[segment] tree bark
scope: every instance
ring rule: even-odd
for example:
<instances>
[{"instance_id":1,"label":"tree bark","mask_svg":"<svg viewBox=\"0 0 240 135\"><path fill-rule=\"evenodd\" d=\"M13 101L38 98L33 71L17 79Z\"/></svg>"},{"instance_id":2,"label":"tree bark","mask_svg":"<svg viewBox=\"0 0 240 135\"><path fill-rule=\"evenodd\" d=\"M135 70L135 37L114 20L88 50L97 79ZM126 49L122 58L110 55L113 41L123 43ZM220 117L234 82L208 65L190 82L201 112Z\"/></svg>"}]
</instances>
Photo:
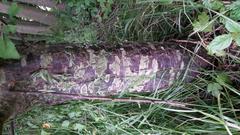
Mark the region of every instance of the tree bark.
<instances>
[{"instance_id":1,"label":"tree bark","mask_svg":"<svg viewBox=\"0 0 240 135\"><path fill-rule=\"evenodd\" d=\"M40 45L36 46L32 45L28 48L24 48L20 51L24 53L20 61L4 61L0 66L0 123L2 123L10 117L24 111L29 107L35 104L47 104L49 105L61 103L70 100L76 100L94 97L106 97L119 94L126 92L133 93L139 93L154 92L157 90L162 90L170 86L188 69L186 80L190 80L198 75L196 71L207 66L206 62L198 57L194 57L186 50L173 43L156 43L152 44L142 43L126 43L121 46L100 48L96 47L82 48L64 45L50 45L52 46Z\"/></svg>"}]
</instances>

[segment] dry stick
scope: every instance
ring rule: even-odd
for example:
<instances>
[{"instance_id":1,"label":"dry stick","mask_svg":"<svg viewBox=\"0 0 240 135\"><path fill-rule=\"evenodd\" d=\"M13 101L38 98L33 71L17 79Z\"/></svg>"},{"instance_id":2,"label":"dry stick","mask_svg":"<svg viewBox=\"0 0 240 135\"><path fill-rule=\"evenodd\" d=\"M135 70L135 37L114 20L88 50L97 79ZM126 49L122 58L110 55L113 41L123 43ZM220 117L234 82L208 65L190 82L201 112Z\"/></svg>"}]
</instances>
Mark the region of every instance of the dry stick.
<instances>
[{"instance_id":1,"label":"dry stick","mask_svg":"<svg viewBox=\"0 0 240 135\"><path fill-rule=\"evenodd\" d=\"M103 101L120 102L137 103L155 104L164 104L169 105L174 107L178 107L187 109L187 106L191 104L189 104L175 101L168 101L153 99L142 98L140 99L129 97L131 98L115 98L111 97L97 96L85 96L78 94L59 93L57 92L45 92L45 93L37 91L33 92L34 91L12 91L10 92L15 92L33 94L53 94L51 95L66 97L70 98L74 100L96 100Z\"/></svg>"},{"instance_id":2,"label":"dry stick","mask_svg":"<svg viewBox=\"0 0 240 135\"><path fill-rule=\"evenodd\" d=\"M192 54L197 55L195 56L201 59L214 67L216 67L216 66L207 60L205 59L201 56L197 54L186 48L180 45L180 47L186 50ZM199 44L199 41L195 41L183 40L171 40L177 42L186 43Z\"/></svg>"},{"instance_id":3,"label":"dry stick","mask_svg":"<svg viewBox=\"0 0 240 135\"><path fill-rule=\"evenodd\" d=\"M199 41L194 41L186 40L182 40L172 39L171 41L177 42L180 43L188 43L195 44L199 44Z\"/></svg>"},{"instance_id":4,"label":"dry stick","mask_svg":"<svg viewBox=\"0 0 240 135\"><path fill-rule=\"evenodd\" d=\"M181 46L179 46L185 49L189 52L195 55L197 55L195 56L201 59L207 63L214 67L216 67L216 66L201 56L200 56L197 54L188 49Z\"/></svg>"},{"instance_id":5,"label":"dry stick","mask_svg":"<svg viewBox=\"0 0 240 135\"><path fill-rule=\"evenodd\" d=\"M40 35L45 35L49 33L50 33L50 28L47 26L30 25L19 24L17 24L16 27L16 32L18 33L25 34Z\"/></svg>"}]
</instances>

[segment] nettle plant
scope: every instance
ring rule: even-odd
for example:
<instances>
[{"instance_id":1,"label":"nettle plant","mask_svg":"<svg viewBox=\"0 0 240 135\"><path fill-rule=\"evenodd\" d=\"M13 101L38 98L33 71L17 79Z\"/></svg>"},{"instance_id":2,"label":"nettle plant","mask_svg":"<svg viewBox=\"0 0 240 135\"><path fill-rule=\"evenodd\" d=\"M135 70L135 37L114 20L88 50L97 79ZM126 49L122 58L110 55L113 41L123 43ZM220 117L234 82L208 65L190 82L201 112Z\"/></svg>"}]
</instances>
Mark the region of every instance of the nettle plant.
<instances>
[{"instance_id":1,"label":"nettle plant","mask_svg":"<svg viewBox=\"0 0 240 135\"><path fill-rule=\"evenodd\" d=\"M224 49L228 48L232 45L236 46L240 46L240 23L237 21L240 21L240 1L236 1L230 4L226 4L222 1L218 0L203 0L203 4L207 9L199 14L197 19L192 23L194 31L194 33L198 33L201 32L206 34L207 36L207 33L211 32L215 35L216 35L212 41L206 47L210 55L223 56L227 55L226 54L224 50Z\"/></svg>"},{"instance_id":2,"label":"nettle plant","mask_svg":"<svg viewBox=\"0 0 240 135\"><path fill-rule=\"evenodd\" d=\"M20 57L19 53L18 52L15 47L15 45L11 40L9 37L10 34L16 32L16 28L15 25L16 21L14 17L21 9L18 7L16 3L12 3L12 4L8 10L9 22L7 22L7 24L2 23L2 25L0 25L0 58L7 59L19 59Z\"/></svg>"}]
</instances>

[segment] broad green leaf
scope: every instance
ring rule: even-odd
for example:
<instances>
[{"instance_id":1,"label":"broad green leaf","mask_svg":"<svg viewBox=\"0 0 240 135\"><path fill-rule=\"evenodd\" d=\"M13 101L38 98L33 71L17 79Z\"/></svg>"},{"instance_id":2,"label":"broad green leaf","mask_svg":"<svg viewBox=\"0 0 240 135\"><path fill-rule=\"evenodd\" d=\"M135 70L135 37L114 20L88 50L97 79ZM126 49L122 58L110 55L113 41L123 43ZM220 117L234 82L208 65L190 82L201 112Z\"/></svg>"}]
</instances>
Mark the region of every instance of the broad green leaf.
<instances>
[{"instance_id":1,"label":"broad green leaf","mask_svg":"<svg viewBox=\"0 0 240 135\"><path fill-rule=\"evenodd\" d=\"M231 83L231 79L229 77L226 73L219 73L216 78L216 82L217 82L222 85L226 84L224 83L230 84Z\"/></svg>"},{"instance_id":2,"label":"broad green leaf","mask_svg":"<svg viewBox=\"0 0 240 135\"><path fill-rule=\"evenodd\" d=\"M69 7L73 7L74 6L74 2L70 1L72 2L68 2L68 5Z\"/></svg>"},{"instance_id":3,"label":"broad green leaf","mask_svg":"<svg viewBox=\"0 0 240 135\"><path fill-rule=\"evenodd\" d=\"M225 27L229 32L240 32L240 24L234 21L230 20L226 20Z\"/></svg>"},{"instance_id":4,"label":"broad green leaf","mask_svg":"<svg viewBox=\"0 0 240 135\"><path fill-rule=\"evenodd\" d=\"M3 36L1 36L0 39L0 58L7 59L19 59L20 57L19 53L18 52L15 47L14 43L9 39L7 38L3 38Z\"/></svg>"},{"instance_id":5,"label":"broad green leaf","mask_svg":"<svg viewBox=\"0 0 240 135\"><path fill-rule=\"evenodd\" d=\"M51 134L47 132L42 129L41 131L41 135L49 135Z\"/></svg>"},{"instance_id":6,"label":"broad green leaf","mask_svg":"<svg viewBox=\"0 0 240 135\"><path fill-rule=\"evenodd\" d=\"M75 112L71 112L67 115L71 118L75 117L76 113Z\"/></svg>"},{"instance_id":7,"label":"broad green leaf","mask_svg":"<svg viewBox=\"0 0 240 135\"><path fill-rule=\"evenodd\" d=\"M233 40L237 43L238 46L240 46L240 32L238 33L232 33Z\"/></svg>"},{"instance_id":8,"label":"broad green leaf","mask_svg":"<svg viewBox=\"0 0 240 135\"><path fill-rule=\"evenodd\" d=\"M218 36L213 39L213 41L211 41L207 48L208 51L210 55L217 54L215 55L220 55L220 56L222 55L218 53L221 52L222 54L222 51L230 46L232 42L232 38L231 34L224 34L219 36Z\"/></svg>"},{"instance_id":9,"label":"broad green leaf","mask_svg":"<svg viewBox=\"0 0 240 135\"><path fill-rule=\"evenodd\" d=\"M65 120L64 122L63 120L62 127L67 128L69 127L70 123L68 120Z\"/></svg>"},{"instance_id":10,"label":"broad green leaf","mask_svg":"<svg viewBox=\"0 0 240 135\"><path fill-rule=\"evenodd\" d=\"M219 95L221 90L223 89L221 85L217 83L209 83L207 87L207 91L213 95L214 97L218 97L218 95Z\"/></svg>"},{"instance_id":11,"label":"broad green leaf","mask_svg":"<svg viewBox=\"0 0 240 135\"><path fill-rule=\"evenodd\" d=\"M16 31L16 27L17 26L13 25L7 24L9 25L5 25L3 28L3 30L4 34L15 33Z\"/></svg>"},{"instance_id":12,"label":"broad green leaf","mask_svg":"<svg viewBox=\"0 0 240 135\"><path fill-rule=\"evenodd\" d=\"M240 46L240 33L239 36L235 39L234 39L238 46Z\"/></svg>"},{"instance_id":13,"label":"broad green leaf","mask_svg":"<svg viewBox=\"0 0 240 135\"><path fill-rule=\"evenodd\" d=\"M225 57L226 56L226 52L224 50L220 50L222 51L217 51L219 52L215 53L216 56L221 57Z\"/></svg>"},{"instance_id":14,"label":"broad green leaf","mask_svg":"<svg viewBox=\"0 0 240 135\"><path fill-rule=\"evenodd\" d=\"M215 10L221 10L219 9L224 8L224 3L222 1L218 0L203 0L203 3L205 7Z\"/></svg>"},{"instance_id":15,"label":"broad green leaf","mask_svg":"<svg viewBox=\"0 0 240 135\"><path fill-rule=\"evenodd\" d=\"M79 131L81 131L86 128L86 126L79 123L75 123L77 124L74 124L73 129Z\"/></svg>"},{"instance_id":16,"label":"broad green leaf","mask_svg":"<svg viewBox=\"0 0 240 135\"><path fill-rule=\"evenodd\" d=\"M228 9L230 10L229 13L229 17L232 19L238 21L236 20L240 20L240 1L239 0L234 2L233 2L230 4Z\"/></svg>"},{"instance_id":17,"label":"broad green leaf","mask_svg":"<svg viewBox=\"0 0 240 135\"><path fill-rule=\"evenodd\" d=\"M209 16L204 12L202 13L198 16L198 19L194 21L192 25L193 25L194 28L193 28L195 32L201 31L204 32L208 32L212 31L213 22L212 24L209 20Z\"/></svg>"},{"instance_id":18,"label":"broad green leaf","mask_svg":"<svg viewBox=\"0 0 240 135\"><path fill-rule=\"evenodd\" d=\"M8 10L8 14L10 17L11 18L17 14L20 10L20 9L17 4L17 3L14 2L14 4L13 2Z\"/></svg>"}]
</instances>

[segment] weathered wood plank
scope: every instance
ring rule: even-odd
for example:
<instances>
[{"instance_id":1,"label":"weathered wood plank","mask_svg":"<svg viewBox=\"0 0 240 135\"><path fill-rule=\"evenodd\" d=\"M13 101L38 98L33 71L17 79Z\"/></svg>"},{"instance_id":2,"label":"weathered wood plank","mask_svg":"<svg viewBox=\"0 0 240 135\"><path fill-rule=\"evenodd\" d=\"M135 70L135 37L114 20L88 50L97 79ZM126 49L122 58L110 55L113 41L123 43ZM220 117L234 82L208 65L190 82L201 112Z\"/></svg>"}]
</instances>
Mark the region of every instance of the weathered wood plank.
<instances>
[{"instance_id":1,"label":"weathered wood plank","mask_svg":"<svg viewBox=\"0 0 240 135\"><path fill-rule=\"evenodd\" d=\"M14 1L19 2L26 3L34 5L47 7L52 8L56 8L62 10L66 9L65 8L65 5L61 3L62 4L58 4L55 0L16 0Z\"/></svg>"},{"instance_id":2,"label":"weathered wood plank","mask_svg":"<svg viewBox=\"0 0 240 135\"><path fill-rule=\"evenodd\" d=\"M44 11L40 9L24 5L19 5L20 9L21 8L20 12L16 15L17 17L24 18L29 20L33 20L39 22L43 24L49 25L53 25L55 24L57 19L52 13L45 11ZM8 8L9 10L10 5L5 4L1 2L0 3L0 12L3 13L7 14L8 12Z\"/></svg>"},{"instance_id":3,"label":"weathered wood plank","mask_svg":"<svg viewBox=\"0 0 240 135\"><path fill-rule=\"evenodd\" d=\"M51 32L49 27L45 26L34 25L18 24L16 26L16 32L21 34L25 34L40 35L46 35Z\"/></svg>"}]
</instances>

